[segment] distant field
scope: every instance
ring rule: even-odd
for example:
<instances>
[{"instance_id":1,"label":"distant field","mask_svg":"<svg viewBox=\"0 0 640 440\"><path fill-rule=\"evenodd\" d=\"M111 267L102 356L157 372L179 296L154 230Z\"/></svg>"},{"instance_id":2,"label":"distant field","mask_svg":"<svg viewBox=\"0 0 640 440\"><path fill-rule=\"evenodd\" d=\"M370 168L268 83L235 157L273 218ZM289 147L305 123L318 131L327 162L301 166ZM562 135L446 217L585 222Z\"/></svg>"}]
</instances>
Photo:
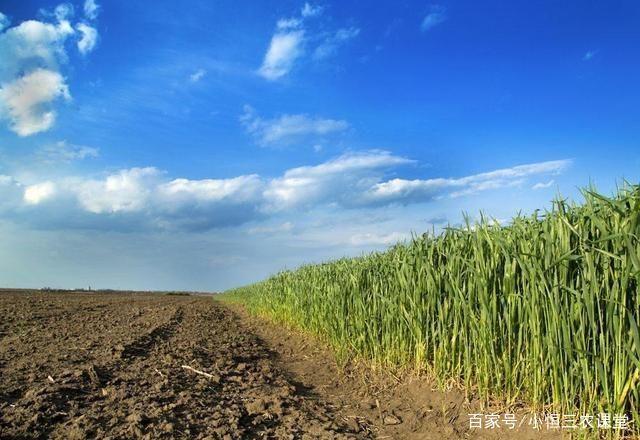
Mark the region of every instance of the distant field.
<instances>
[{"instance_id":1,"label":"distant field","mask_svg":"<svg viewBox=\"0 0 640 440\"><path fill-rule=\"evenodd\" d=\"M343 358L361 358L378 367L416 368L444 382L455 381L487 401L496 399L510 405L523 405L563 414L606 414L631 418L636 434L640 432L640 334L640 186L627 186L611 199L591 191L584 191L584 203L576 206L557 200L550 212L517 217L504 226L485 218L458 228L449 228L436 237L425 233L407 244L400 244L383 253L309 266L279 274L261 283L228 292L225 299L247 304L252 310L316 335L329 342Z\"/></svg>"}]
</instances>

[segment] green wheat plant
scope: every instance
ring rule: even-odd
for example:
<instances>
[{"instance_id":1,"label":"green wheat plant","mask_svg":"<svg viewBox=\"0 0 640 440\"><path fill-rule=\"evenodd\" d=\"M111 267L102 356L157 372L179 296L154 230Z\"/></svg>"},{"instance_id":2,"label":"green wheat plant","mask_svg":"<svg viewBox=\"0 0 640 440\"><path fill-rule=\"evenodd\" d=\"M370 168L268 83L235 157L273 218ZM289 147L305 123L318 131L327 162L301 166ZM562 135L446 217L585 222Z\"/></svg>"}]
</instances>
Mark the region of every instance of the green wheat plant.
<instances>
[{"instance_id":1,"label":"green wheat plant","mask_svg":"<svg viewBox=\"0 0 640 440\"><path fill-rule=\"evenodd\" d=\"M590 189L583 191L584 202L575 205L558 198L549 211L517 216L504 226L484 217L473 223L467 219L463 227L449 227L439 234L424 234L381 253L308 266L278 274L262 282L228 292L225 299L242 302L254 311L326 339L342 356L354 356L378 366L409 367L428 371L442 381L455 380L486 400L498 398L508 403L523 402L535 408L549 408L569 414L628 414L637 426L640 421L640 337L638 329L640 318L640 186L626 184L612 197L606 197Z\"/></svg>"}]
</instances>

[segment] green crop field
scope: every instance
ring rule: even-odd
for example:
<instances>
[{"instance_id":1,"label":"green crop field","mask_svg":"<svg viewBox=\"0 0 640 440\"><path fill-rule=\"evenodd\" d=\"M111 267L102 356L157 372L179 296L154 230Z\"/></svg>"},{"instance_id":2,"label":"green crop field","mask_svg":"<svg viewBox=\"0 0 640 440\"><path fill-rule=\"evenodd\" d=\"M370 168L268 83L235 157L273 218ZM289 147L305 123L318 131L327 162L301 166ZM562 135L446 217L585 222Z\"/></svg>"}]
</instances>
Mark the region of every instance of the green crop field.
<instances>
[{"instance_id":1,"label":"green crop field","mask_svg":"<svg viewBox=\"0 0 640 440\"><path fill-rule=\"evenodd\" d=\"M455 380L484 398L565 412L627 414L635 421L640 420L640 337L637 325L640 318L640 186L625 185L614 197L605 197L591 190L583 191L584 201L579 205L556 199L550 211L515 217L507 226L485 218L438 234L425 234L381 253L308 266L278 274L262 282L228 292L225 299L244 302L251 310L312 333L329 342L339 355L368 360L373 366L413 367L443 381Z\"/></svg>"}]
</instances>

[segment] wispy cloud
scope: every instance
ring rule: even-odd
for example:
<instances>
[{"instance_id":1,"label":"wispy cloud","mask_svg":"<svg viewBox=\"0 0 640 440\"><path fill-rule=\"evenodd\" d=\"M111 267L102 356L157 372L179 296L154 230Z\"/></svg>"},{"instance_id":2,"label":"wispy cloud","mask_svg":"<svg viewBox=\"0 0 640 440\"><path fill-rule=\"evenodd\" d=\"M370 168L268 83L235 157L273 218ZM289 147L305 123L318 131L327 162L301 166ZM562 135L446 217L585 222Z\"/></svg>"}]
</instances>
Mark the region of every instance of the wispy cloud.
<instances>
[{"instance_id":1,"label":"wispy cloud","mask_svg":"<svg viewBox=\"0 0 640 440\"><path fill-rule=\"evenodd\" d=\"M62 3L57 6L54 10L53 16L60 22L65 21L72 19L75 14L75 9L73 5L69 3ZM47 15L46 13L43 15Z\"/></svg>"},{"instance_id":2,"label":"wispy cloud","mask_svg":"<svg viewBox=\"0 0 640 440\"><path fill-rule=\"evenodd\" d=\"M189 81L192 83L196 83L203 79L206 76L207 72L205 69L198 69L196 72L192 73L189 77Z\"/></svg>"},{"instance_id":3,"label":"wispy cloud","mask_svg":"<svg viewBox=\"0 0 640 440\"><path fill-rule=\"evenodd\" d=\"M95 49L98 39L98 34L97 30L93 27L84 23L79 23L76 27L81 34L81 38L78 42L77 45L79 51L83 56L91 52Z\"/></svg>"},{"instance_id":4,"label":"wispy cloud","mask_svg":"<svg viewBox=\"0 0 640 440\"><path fill-rule=\"evenodd\" d=\"M334 30L326 30L325 26L320 29L315 29L310 20L321 15L324 10L321 6L305 3L300 12L300 16L278 19L276 26L276 31L272 37L262 63L257 73L268 80L275 81L285 76L294 68L295 64L307 54L311 54L313 59L317 61L327 58L335 53L339 47L359 34L360 30L355 27L345 28Z\"/></svg>"},{"instance_id":5,"label":"wispy cloud","mask_svg":"<svg viewBox=\"0 0 640 440\"><path fill-rule=\"evenodd\" d=\"M278 30L283 30L298 29L302 27L302 20L297 18L290 18L288 19L282 19L278 20L277 25Z\"/></svg>"},{"instance_id":6,"label":"wispy cloud","mask_svg":"<svg viewBox=\"0 0 640 440\"><path fill-rule=\"evenodd\" d=\"M348 129L349 125L346 121L341 120L313 117L303 114L285 114L273 119L264 119L259 116L251 106L245 106L240 120L249 134L253 135L259 144L267 146L281 145L285 145L297 140L307 137L320 137L331 134L341 132Z\"/></svg>"},{"instance_id":7,"label":"wispy cloud","mask_svg":"<svg viewBox=\"0 0 640 440\"><path fill-rule=\"evenodd\" d=\"M84 12L86 17L90 20L95 20L97 17L99 13L100 7L95 1L96 0L86 0L84 4Z\"/></svg>"},{"instance_id":8,"label":"wispy cloud","mask_svg":"<svg viewBox=\"0 0 640 440\"><path fill-rule=\"evenodd\" d=\"M421 25L421 31L424 32L428 31L444 22L447 19L446 10L443 6L437 5L433 5L430 7L430 11L423 19Z\"/></svg>"},{"instance_id":9,"label":"wispy cloud","mask_svg":"<svg viewBox=\"0 0 640 440\"><path fill-rule=\"evenodd\" d=\"M320 45L316 47L313 53L313 58L316 60L322 60L336 53L337 50L341 45L358 36L360 32L360 29L354 27L341 29L330 34L324 38Z\"/></svg>"},{"instance_id":10,"label":"wispy cloud","mask_svg":"<svg viewBox=\"0 0 640 440\"><path fill-rule=\"evenodd\" d=\"M534 190L545 189L550 187L554 185L555 181L553 179L547 182L539 182L533 185L532 188Z\"/></svg>"},{"instance_id":11,"label":"wispy cloud","mask_svg":"<svg viewBox=\"0 0 640 440\"><path fill-rule=\"evenodd\" d=\"M302 55L303 51L304 31L300 30L293 30L291 31L280 31L273 36L262 64L259 70L260 75L269 80L276 80L286 75L293 67L295 61Z\"/></svg>"},{"instance_id":12,"label":"wispy cloud","mask_svg":"<svg viewBox=\"0 0 640 440\"><path fill-rule=\"evenodd\" d=\"M588 51L584 54L583 59L585 61L589 61L595 57L597 53L597 51L590 51L592 50Z\"/></svg>"},{"instance_id":13,"label":"wispy cloud","mask_svg":"<svg viewBox=\"0 0 640 440\"><path fill-rule=\"evenodd\" d=\"M302 17L313 17L319 15L323 12L323 7L318 5L314 5L307 2L303 5L301 12Z\"/></svg>"},{"instance_id":14,"label":"wispy cloud","mask_svg":"<svg viewBox=\"0 0 640 440\"><path fill-rule=\"evenodd\" d=\"M356 246L379 246L381 245L386 246L410 239L411 237L409 233L395 232L377 234L379 233L361 233L352 235L350 239L350 244Z\"/></svg>"},{"instance_id":15,"label":"wispy cloud","mask_svg":"<svg viewBox=\"0 0 640 440\"><path fill-rule=\"evenodd\" d=\"M448 196L454 198L486 191L521 185L527 177L537 175L552 174L559 174L571 165L572 160L557 160L523 165L457 178L435 178L423 180L419 179L412 180L396 179L374 185L367 196L368 200L373 203L377 201L383 203L399 203L404 204L428 201L440 197Z\"/></svg>"},{"instance_id":16,"label":"wispy cloud","mask_svg":"<svg viewBox=\"0 0 640 440\"><path fill-rule=\"evenodd\" d=\"M100 151L96 148L70 144L65 141L59 141L52 145L49 145L39 150L36 154L40 160L50 163L57 162L69 162L98 157Z\"/></svg>"}]
</instances>

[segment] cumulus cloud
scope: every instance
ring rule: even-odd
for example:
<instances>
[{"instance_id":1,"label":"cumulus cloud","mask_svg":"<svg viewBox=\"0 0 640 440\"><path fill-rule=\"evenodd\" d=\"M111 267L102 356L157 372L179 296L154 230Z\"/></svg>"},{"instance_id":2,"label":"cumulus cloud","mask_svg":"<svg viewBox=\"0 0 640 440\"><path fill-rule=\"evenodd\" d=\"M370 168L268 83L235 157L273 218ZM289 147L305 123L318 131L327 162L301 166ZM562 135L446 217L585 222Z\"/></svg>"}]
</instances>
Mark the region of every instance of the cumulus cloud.
<instances>
[{"instance_id":1,"label":"cumulus cloud","mask_svg":"<svg viewBox=\"0 0 640 440\"><path fill-rule=\"evenodd\" d=\"M94 50L97 43L98 38L98 34L97 30L93 27L84 23L79 23L76 27L81 34L81 39L77 43L78 51L83 55L87 54Z\"/></svg>"},{"instance_id":2,"label":"cumulus cloud","mask_svg":"<svg viewBox=\"0 0 640 440\"><path fill-rule=\"evenodd\" d=\"M97 17L99 13L100 6L94 1L96 0L86 0L84 4L84 13L86 17L90 20L95 20Z\"/></svg>"},{"instance_id":3,"label":"cumulus cloud","mask_svg":"<svg viewBox=\"0 0 640 440\"><path fill-rule=\"evenodd\" d=\"M67 2L57 6L52 13L41 12L42 16L50 18L54 23L32 20L27 20L11 28L5 15L0 15L0 83L0 119L7 122L10 129L20 136L28 136L48 130L54 125L56 117L55 104L57 100L71 100L69 88L61 71L69 59L65 49L65 43L77 33L69 21L74 15L73 6ZM90 52L95 46L97 32L90 26L80 23L76 27L80 34L78 48L82 54Z\"/></svg>"},{"instance_id":4,"label":"cumulus cloud","mask_svg":"<svg viewBox=\"0 0 640 440\"><path fill-rule=\"evenodd\" d=\"M421 25L421 31L424 32L428 31L442 23L447 19L446 12L445 8L439 5L433 5L430 7L430 11L423 19Z\"/></svg>"},{"instance_id":5,"label":"cumulus cloud","mask_svg":"<svg viewBox=\"0 0 640 440\"><path fill-rule=\"evenodd\" d=\"M557 160L523 165L457 178L436 178L423 180L419 179L412 180L394 179L374 185L367 195L368 200L373 203L377 202L386 203L413 203L431 200L442 196L457 197L473 194L484 191L516 186L522 183L526 177L544 174L558 174L570 166L572 160Z\"/></svg>"},{"instance_id":6,"label":"cumulus cloud","mask_svg":"<svg viewBox=\"0 0 640 440\"><path fill-rule=\"evenodd\" d=\"M240 224L263 217L261 210L262 191L265 186L257 175L240 176L228 179L213 179L193 180L181 178L167 181L161 171L154 167L123 169L102 178L67 177L54 182L48 181L22 186L18 181L14 186L22 191L23 204L34 209L46 203L47 215L37 216L37 226L49 227L42 219L49 218L58 227L83 227L127 230L131 228L199 230ZM5 206L4 211L12 211Z\"/></svg>"},{"instance_id":7,"label":"cumulus cloud","mask_svg":"<svg viewBox=\"0 0 640 440\"><path fill-rule=\"evenodd\" d=\"M8 84L4 84L0 90L0 103L2 103L4 117L10 121L10 128L20 136L28 136L48 129L55 123L56 113L49 105L58 98L71 99L68 88L59 72L42 69L38 69Z\"/></svg>"},{"instance_id":8,"label":"cumulus cloud","mask_svg":"<svg viewBox=\"0 0 640 440\"><path fill-rule=\"evenodd\" d=\"M38 68L57 71L61 62L67 61L64 46L65 40L74 33L67 20L55 24L51 24L33 20L23 22L17 26L6 29L0 36L0 58L2 62L0 66L0 83L6 84L17 79L25 72L30 72Z\"/></svg>"},{"instance_id":9,"label":"cumulus cloud","mask_svg":"<svg viewBox=\"0 0 640 440\"><path fill-rule=\"evenodd\" d=\"M160 172L152 167L123 170L102 180L93 180L79 181L69 189L76 194L80 204L86 211L96 214L140 211L145 208L152 192L152 184Z\"/></svg>"},{"instance_id":10,"label":"cumulus cloud","mask_svg":"<svg viewBox=\"0 0 640 440\"><path fill-rule=\"evenodd\" d=\"M333 203L345 206L353 206L361 203L362 194L366 193L372 184L378 181L383 171L392 167L415 163L411 160L397 156L385 151L371 151L371 152L347 154L315 166L305 166L291 169L285 172L283 176L272 180L268 185L264 193L267 210L278 211L303 206L309 206L320 203Z\"/></svg>"},{"instance_id":11,"label":"cumulus cloud","mask_svg":"<svg viewBox=\"0 0 640 440\"><path fill-rule=\"evenodd\" d=\"M424 180L386 179L390 172L396 173L404 166L416 164L411 160L380 149L346 154L318 164L293 168L276 177L262 177L254 174L222 179L205 179L169 178L155 167L123 169L100 177L69 177L22 183L13 176L0 176L0 216L15 218L20 222L36 222L38 226L64 228L75 227L126 230L134 225L137 229L186 230L206 230L272 218L285 222L272 226L254 226L250 234L288 232L294 228L282 217L303 210L321 208L330 210L372 208L389 205L422 203L445 197L457 197L521 184L529 177L560 173L570 165L570 161L564 160L528 164L455 178L435 178ZM403 238L389 231L354 231L343 239L356 246L387 244Z\"/></svg>"},{"instance_id":12,"label":"cumulus cloud","mask_svg":"<svg viewBox=\"0 0 640 440\"><path fill-rule=\"evenodd\" d=\"M195 203L202 203L219 202L224 200L228 200L234 203L242 203L256 200L262 185L260 178L256 175L248 175L227 179L206 179L200 180L176 179L159 186L158 191L161 198L170 202L174 207L176 204Z\"/></svg>"},{"instance_id":13,"label":"cumulus cloud","mask_svg":"<svg viewBox=\"0 0 640 440\"><path fill-rule=\"evenodd\" d=\"M244 106L244 112L240 119L248 133L255 137L259 144L264 145L270 145L287 144L293 141L312 136L319 137L344 131L349 128L349 124L345 121L341 120L313 117L303 114L285 114L273 119L263 119L249 106Z\"/></svg>"},{"instance_id":14,"label":"cumulus cloud","mask_svg":"<svg viewBox=\"0 0 640 440\"><path fill-rule=\"evenodd\" d=\"M165 229L200 230L239 225L249 221L262 218L261 205L263 182L257 175L248 175L227 179L206 179L200 180L176 179L159 186L156 191L156 204L155 211L160 214L161 219L158 225Z\"/></svg>"},{"instance_id":15,"label":"cumulus cloud","mask_svg":"<svg viewBox=\"0 0 640 440\"><path fill-rule=\"evenodd\" d=\"M26 187L24 193L24 200L27 204L36 205L41 203L51 198L55 194L56 190L56 186L53 182L48 181L32 185Z\"/></svg>"}]
</instances>

